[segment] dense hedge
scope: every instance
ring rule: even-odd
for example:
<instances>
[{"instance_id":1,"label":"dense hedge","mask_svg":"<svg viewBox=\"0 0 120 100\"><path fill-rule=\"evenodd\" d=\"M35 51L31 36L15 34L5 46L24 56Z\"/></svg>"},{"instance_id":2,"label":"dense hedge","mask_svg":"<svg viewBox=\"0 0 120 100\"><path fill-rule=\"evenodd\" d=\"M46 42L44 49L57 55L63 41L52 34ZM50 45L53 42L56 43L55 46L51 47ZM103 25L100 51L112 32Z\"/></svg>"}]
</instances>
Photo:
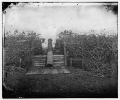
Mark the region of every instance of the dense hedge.
<instances>
[{"instance_id":1,"label":"dense hedge","mask_svg":"<svg viewBox=\"0 0 120 100\"><path fill-rule=\"evenodd\" d=\"M26 69L32 66L32 56L35 55L42 54L42 50L41 39L36 33L31 31L32 32L23 32L15 34L13 34L7 33L7 34L4 38L4 65L6 66L13 65L17 66L17 67L21 65L21 67L26 68ZM21 59L21 63L20 65L20 61Z\"/></svg>"},{"instance_id":2,"label":"dense hedge","mask_svg":"<svg viewBox=\"0 0 120 100\"><path fill-rule=\"evenodd\" d=\"M105 34L97 35L96 35L97 33L85 35L86 34L81 34L73 33L72 31L68 31L64 30L66 31L60 33L58 36L58 40L56 41L55 50L53 51L57 52L56 51L60 53L58 54L64 54L63 46L63 42L64 40L66 44L67 56L68 66L69 64L70 58L74 58L72 59L79 58L85 60L83 61L86 66L88 66L88 69L92 69L94 64L94 68L100 70L106 69L106 71L114 69L113 68L113 66L117 68L118 58L118 46L117 48L118 42L118 36L116 35L106 36ZM73 61L74 67L78 64L79 66L79 61Z\"/></svg>"}]
</instances>

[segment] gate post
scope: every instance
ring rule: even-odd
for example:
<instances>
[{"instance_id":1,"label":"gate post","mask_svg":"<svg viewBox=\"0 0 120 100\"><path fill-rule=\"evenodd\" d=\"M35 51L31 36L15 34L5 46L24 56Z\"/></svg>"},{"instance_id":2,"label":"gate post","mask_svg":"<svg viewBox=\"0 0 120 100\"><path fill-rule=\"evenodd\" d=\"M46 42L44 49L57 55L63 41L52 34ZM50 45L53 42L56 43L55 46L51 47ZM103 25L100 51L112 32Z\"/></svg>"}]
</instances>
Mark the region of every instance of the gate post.
<instances>
[{"instance_id":1,"label":"gate post","mask_svg":"<svg viewBox=\"0 0 120 100\"><path fill-rule=\"evenodd\" d=\"M72 58L70 58L70 67L72 67Z\"/></svg>"},{"instance_id":2,"label":"gate post","mask_svg":"<svg viewBox=\"0 0 120 100\"><path fill-rule=\"evenodd\" d=\"M65 64L64 62L65 66L67 66L67 60L66 62L67 58L66 49L66 44L64 40L64 60Z\"/></svg>"}]
</instances>

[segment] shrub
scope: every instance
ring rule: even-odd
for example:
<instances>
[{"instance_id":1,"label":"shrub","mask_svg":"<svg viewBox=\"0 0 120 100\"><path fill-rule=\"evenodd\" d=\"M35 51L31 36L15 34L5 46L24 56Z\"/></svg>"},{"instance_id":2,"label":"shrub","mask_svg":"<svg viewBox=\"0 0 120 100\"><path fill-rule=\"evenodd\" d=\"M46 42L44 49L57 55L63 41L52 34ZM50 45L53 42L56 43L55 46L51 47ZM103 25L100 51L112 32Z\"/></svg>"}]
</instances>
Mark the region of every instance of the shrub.
<instances>
[{"instance_id":1,"label":"shrub","mask_svg":"<svg viewBox=\"0 0 120 100\"><path fill-rule=\"evenodd\" d=\"M42 50L41 39L35 32L31 31L31 33L29 30L28 32L24 32L16 34L13 34L7 33L7 36L5 36L4 45L4 65L15 65L17 67L21 66L22 68L26 68L26 69L32 66L32 59L33 55L38 54L42 54ZM20 63L21 61L21 65Z\"/></svg>"},{"instance_id":2,"label":"shrub","mask_svg":"<svg viewBox=\"0 0 120 100\"><path fill-rule=\"evenodd\" d=\"M63 42L64 40L66 43L67 59L73 58L88 59L83 61L87 63L88 63L87 60L89 60L89 62L92 62L91 65L95 64L95 67L101 71L102 71L102 66L105 65L106 65L106 69L104 69L104 71L110 68L110 70L112 66L111 64L115 62L117 63L118 61L117 54L118 56L118 47L117 49L118 40L117 42L118 38L117 35L107 36L103 34L99 35L91 34L88 35L82 34L73 33L72 31L66 31L65 29L65 31L58 34L58 40L56 40L61 42L58 42L60 43L56 42L55 48L56 52L57 50L62 54L64 54L63 45L64 45ZM87 69L90 69L90 64L88 66L89 68ZM57 48L58 46L59 48L59 49ZM74 63L73 67L75 65ZM68 59L67 61L69 61ZM117 67L117 64L116 65Z\"/></svg>"}]
</instances>

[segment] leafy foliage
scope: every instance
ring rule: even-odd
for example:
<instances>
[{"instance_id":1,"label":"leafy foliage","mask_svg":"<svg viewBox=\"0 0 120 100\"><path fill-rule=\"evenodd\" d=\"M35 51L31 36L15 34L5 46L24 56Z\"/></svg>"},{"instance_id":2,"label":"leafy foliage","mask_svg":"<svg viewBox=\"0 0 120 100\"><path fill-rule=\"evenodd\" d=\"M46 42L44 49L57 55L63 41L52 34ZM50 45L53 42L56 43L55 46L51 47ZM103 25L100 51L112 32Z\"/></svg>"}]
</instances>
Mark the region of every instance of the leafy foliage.
<instances>
[{"instance_id":1,"label":"leafy foliage","mask_svg":"<svg viewBox=\"0 0 120 100\"><path fill-rule=\"evenodd\" d=\"M61 51L61 54L64 54L63 47L63 42L64 40L66 44L67 54L67 60L69 65L70 60L68 59L72 58L75 59L77 58L82 59L82 60L87 67L88 65L88 69L92 69L94 65L94 68L103 72L102 70L104 69L104 71L108 71L108 69L112 70L112 65L110 65L114 63L117 66L118 57L117 59L118 52L118 50L117 46L118 40L117 35L109 36L105 36L104 34L100 35L90 34L89 35L73 33L72 31L68 31L64 30L66 31L60 33L58 36L59 37L57 41L59 41L61 42L57 43L59 42L56 42L55 48L56 52L58 49L60 53ZM74 65L72 66L75 66L74 59L73 61ZM76 64L77 66L77 62L76 60ZM60 48L57 48L58 47ZM78 62L79 64L79 61Z\"/></svg>"},{"instance_id":2,"label":"leafy foliage","mask_svg":"<svg viewBox=\"0 0 120 100\"><path fill-rule=\"evenodd\" d=\"M26 32L22 32L18 34L15 34L19 32L16 30L12 36L12 34L7 32L7 34L5 34L4 45L4 54L5 54L4 56L5 60L4 58L5 65L11 65L20 66L20 58L21 60L21 67L26 68L26 69L30 67L31 67L32 63L32 56L35 55L42 54L42 49L41 40L42 40L35 32L31 31Z\"/></svg>"}]
</instances>

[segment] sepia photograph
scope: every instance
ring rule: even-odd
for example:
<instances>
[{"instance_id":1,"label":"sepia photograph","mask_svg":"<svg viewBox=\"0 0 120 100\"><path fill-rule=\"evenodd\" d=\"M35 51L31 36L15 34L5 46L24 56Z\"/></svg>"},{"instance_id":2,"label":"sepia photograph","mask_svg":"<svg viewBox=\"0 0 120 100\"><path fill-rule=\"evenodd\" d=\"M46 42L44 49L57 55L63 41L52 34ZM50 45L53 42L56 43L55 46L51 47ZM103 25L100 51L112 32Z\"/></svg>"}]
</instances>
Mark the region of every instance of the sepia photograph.
<instances>
[{"instance_id":1,"label":"sepia photograph","mask_svg":"<svg viewBox=\"0 0 120 100\"><path fill-rule=\"evenodd\" d=\"M2 2L2 98L65 98L118 98L118 2Z\"/></svg>"}]
</instances>

